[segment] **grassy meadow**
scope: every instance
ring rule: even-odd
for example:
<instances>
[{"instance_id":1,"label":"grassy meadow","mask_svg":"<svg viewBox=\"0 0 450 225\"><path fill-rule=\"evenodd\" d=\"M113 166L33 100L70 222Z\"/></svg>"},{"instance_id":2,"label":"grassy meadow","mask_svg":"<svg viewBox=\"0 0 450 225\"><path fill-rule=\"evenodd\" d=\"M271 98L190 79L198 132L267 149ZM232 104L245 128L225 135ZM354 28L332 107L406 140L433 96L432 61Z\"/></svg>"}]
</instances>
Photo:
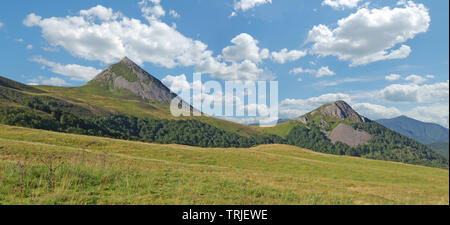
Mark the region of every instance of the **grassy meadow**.
<instances>
[{"instance_id":1,"label":"grassy meadow","mask_svg":"<svg viewBox=\"0 0 450 225\"><path fill-rule=\"evenodd\" d=\"M0 125L0 204L140 204L291 204L295 205L336 204L449 204L449 171L447 170L343 156L327 155L287 145L267 145L246 149L213 149L174 145L153 144L60 133L16 127Z\"/></svg>"}]
</instances>

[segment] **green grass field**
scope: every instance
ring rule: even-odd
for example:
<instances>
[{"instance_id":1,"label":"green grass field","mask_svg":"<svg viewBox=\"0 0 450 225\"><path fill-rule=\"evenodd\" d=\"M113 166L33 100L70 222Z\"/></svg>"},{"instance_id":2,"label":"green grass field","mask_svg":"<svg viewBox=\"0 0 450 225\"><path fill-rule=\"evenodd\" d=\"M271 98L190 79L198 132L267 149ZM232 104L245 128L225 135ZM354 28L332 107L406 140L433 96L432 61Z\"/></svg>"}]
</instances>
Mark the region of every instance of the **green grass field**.
<instances>
[{"instance_id":1,"label":"green grass field","mask_svg":"<svg viewBox=\"0 0 450 225\"><path fill-rule=\"evenodd\" d=\"M358 158L322 154L291 146L281 145L268 145L245 149L208 149L176 145L161 145L59 133L0 125L0 204L234 204L421 204L449 204L449 171L440 169Z\"/></svg>"}]
</instances>

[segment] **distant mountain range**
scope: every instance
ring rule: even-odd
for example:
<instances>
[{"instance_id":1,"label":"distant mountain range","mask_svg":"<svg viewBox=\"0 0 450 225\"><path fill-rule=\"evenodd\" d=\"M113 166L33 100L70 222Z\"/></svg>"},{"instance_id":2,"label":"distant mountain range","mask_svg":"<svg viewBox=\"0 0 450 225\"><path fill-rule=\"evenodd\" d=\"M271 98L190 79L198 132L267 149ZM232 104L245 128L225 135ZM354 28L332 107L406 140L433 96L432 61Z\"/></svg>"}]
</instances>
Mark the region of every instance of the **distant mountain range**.
<instances>
[{"instance_id":1,"label":"distant mountain range","mask_svg":"<svg viewBox=\"0 0 450 225\"><path fill-rule=\"evenodd\" d=\"M375 121L384 126L404 135L414 139L424 144L440 143L449 142L449 129L445 128L440 125L432 123L428 123L422 122L405 116L402 116L391 119L383 119Z\"/></svg>"},{"instance_id":2,"label":"distant mountain range","mask_svg":"<svg viewBox=\"0 0 450 225\"><path fill-rule=\"evenodd\" d=\"M420 143L384 127L360 115L345 102L339 101L327 104L294 120L283 122L274 127L264 128L244 125L218 119L204 114L198 117L173 117L170 112L170 100L179 96L172 92L161 82L129 59L125 57L119 62L108 67L85 85L79 87L30 86L0 77L0 123L54 131L166 144L179 144L204 147L248 147L264 144L288 144L320 152L339 155L346 155L444 168L448 168L448 160Z\"/></svg>"},{"instance_id":3,"label":"distant mountain range","mask_svg":"<svg viewBox=\"0 0 450 225\"><path fill-rule=\"evenodd\" d=\"M413 139L427 145L434 150L448 159L449 157L449 129L437 124L431 123L422 122L405 116L401 116L396 118L390 119L385 119L377 120L377 122L397 132Z\"/></svg>"}]
</instances>

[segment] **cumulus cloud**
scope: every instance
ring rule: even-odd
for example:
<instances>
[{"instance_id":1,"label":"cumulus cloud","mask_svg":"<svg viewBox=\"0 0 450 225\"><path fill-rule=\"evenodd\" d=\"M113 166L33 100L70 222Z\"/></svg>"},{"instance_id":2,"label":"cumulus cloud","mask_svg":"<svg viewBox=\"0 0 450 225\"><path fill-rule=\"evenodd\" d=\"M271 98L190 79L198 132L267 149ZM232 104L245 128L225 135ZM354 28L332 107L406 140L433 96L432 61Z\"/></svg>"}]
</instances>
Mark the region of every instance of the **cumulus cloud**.
<instances>
[{"instance_id":1,"label":"cumulus cloud","mask_svg":"<svg viewBox=\"0 0 450 225\"><path fill-rule=\"evenodd\" d=\"M258 46L258 41L256 40L250 35L246 33L241 33L231 40L234 45L226 47L221 51L225 60L228 61L234 62L242 60L249 60L256 63L260 63L264 59L269 58L269 53L268 49L260 49Z\"/></svg>"},{"instance_id":2,"label":"cumulus cloud","mask_svg":"<svg viewBox=\"0 0 450 225\"><path fill-rule=\"evenodd\" d=\"M64 86L69 84L64 80L60 78L56 77L47 78L43 76L39 76L36 78L28 80L28 85L43 85L60 86Z\"/></svg>"},{"instance_id":3,"label":"cumulus cloud","mask_svg":"<svg viewBox=\"0 0 450 225\"><path fill-rule=\"evenodd\" d=\"M234 10L236 11L243 10L241 11L246 11L257 6L263 5L265 4L272 3L272 0L239 0L234 2Z\"/></svg>"},{"instance_id":4,"label":"cumulus cloud","mask_svg":"<svg viewBox=\"0 0 450 225\"><path fill-rule=\"evenodd\" d=\"M27 16L23 21L23 24L28 27L37 26L39 26L40 23L42 18L41 16L37 16L36 14L32 13L28 15Z\"/></svg>"},{"instance_id":5,"label":"cumulus cloud","mask_svg":"<svg viewBox=\"0 0 450 225\"><path fill-rule=\"evenodd\" d=\"M302 67L292 69L289 73L291 74L295 74L306 73L315 75L318 79L319 78L326 76L334 76L336 73L334 71L330 70L328 66L324 67L322 67L317 70L313 69L306 69L300 68Z\"/></svg>"},{"instance_id":6,"label":"cumulus cloud","mask_svg":"<svg viewBox=\"0 0 450 225\"><path fill-rule=\"evenodd\" d=\"M391 102L398 102L421 103L429 103L443 101L448 101L449 97L449 81L445 82L435 83L434 84L418 85L413 83L411 84L397 84L391 85L378 92L382 99Z\"/></svg>"},{"instance_id":7,"label":"cumulus cloud","mask_svg":"<svg viewBox=\"0 0 450 225\"><path fill-rule=\"evenodd\" d=\"M358 6L358 3L362 0L324 0L322 3L323 6L327 5L335 9L339 9L354 8Z\"/></svg>"},{"instance_id":8,"label":"cumulus cloud","mask_svg":"<svg viewBox=\"0 0 450 225\"><path fill-rule=\"evenodd\" d=\"M401 77L401 75L397 74L392 74L387 76L384 78L388 81L392 82L400 79Z\"/></svg>"},{"instance_id":9,"label":"cumulus cloud","mask_svg":"<svg viewBox=\"0 0 450 225\"><path fill-rule=\"evenodd\" d=\"M114 12L113 11L111 8L106 8L100 5L97 5L97 6L87 10L82 10L80 11L80 15L91 20L93 20L97 18L103 21L114 20L116 20L120 15L120 13Z\"/></svg>"},{"instance_id":10,"label":"cumulus cloud","mask_svg":"<svg viewBox=\"0 0 450 225\"><path fill-rule=\"evenodd\" d=\"M247 59L241 62L232 62L229 64L222 62L219 59L212 57L206 59L196 66L196 71L203 73L209 74L213 77L218 78L225 80L258 80L264 78L264 70L258 67L258 65L250 60Z\"/></svg>"},{"instance_id":11,"label":"cumulus cloud","mask_svg":"<svg viewBox=\"0 0 450 225\"><path fill-rule=\"evenodd\" d=\"M408 57L412 50L409 46L402 44L403 43L419 34L427 31L431 22L428 9L422 4L417 4L411 1L409 1L396 8L385 7L380 9L361 8L349 16L338 21L337 25L334 29L322 24L315 26L309 31L308 40L313 43L312 47L310 52L322 56L336 56L343 61L350 61L352 66L364 65L378 61L392 59L400 59Z\"/></svg>"},{"instance_id":12,"label":"cumulus cloud","mask_svg":"<svg viewBox=\"0 0 450 225\"><path fill-rule=\"evenodd\" d=\"M94 78L97 74L101 72L101 70L99 70L93 67L88 67L75 64L62 65L62 64L50 61L40 56L39 56L29 59L33 62L36 62L41 64L50 68L48 69L54 73L69 77L70 77L70 80L79 81L88 81Z\"/></svg>"},{"instance_id":13,"label":"cumulus cloud","mask_svg":"<svg viewBox=\"0 0 450 225\"><path fill-rule=\"evenodd\" d=\"M307 73L311 74L316 73L316 70L310 69L304 69L301 67L297 67L299 68L295 68L289 71L291 72L288 73L292 74L296 74Z\"/></svg>"},{"instance_id":14,"label":"cumulus cloud","mask_svg":"<svg viewBox=\"0 0 450 225\"><path fill-rule=\"evenodd\" d=\"M169 68L177 66L190 66L198 63L204 58L212 54L204 43L186 37L177 31L175 28L157 20L159 14L149 9L149 4L159 4L159 1L142 1L141 5L144 16L149 19L149 23L145 24L139 20L122 16L103 6L99 6L86 10L81 10L78 16L55 17L43 18L32 13L27 16L23 22L27 26L39 26L42 30L42 35L52 46L61 47L65 49L75 56L90 60L99 60L105 63L113 63L125 56L132 58L139 64L149 62Z\"/></svg>"},{"instance_id":15,"label":"cumulus cloud","mask_svg":"<svg viewBox=\"0 0 450 225\"><path fill-rule=\"evenodd\" d=\"M269 58L271 52L267 49L261 49L258 45L259 42L250 35L246 33L241 33L232 39L231 42L233 45L225 47L222 51L222 55L215 57L209 56L204 58L195 67L197 72L209 74L213 77L225 80L265 80L274 78L271 72L260 68L260 65L264 59Z\"/></svg>"},{"instance_id":16,"label":"cumulus cloud","mask_svg":"<svg viewBox=\"0 0 450 225\"><path fill-rule=\"evenodd\" d=\"M411 75L409 76L408 76L404 79L407 81L411 82L415 84L421 84L427 81L427 79L421 76L417 75Z\"/></svg>"},{"instance_id":17,"label":"cumulus cloud","mask_svg":"<svg viewBox=\"0 0 450 225\"><path fill-rule=\"evenodd\" d=\"M39 26L42 30L42 34L52 47L65 49L73 55L88 60L98 60L108 64L116 62L125 56L132 58L139 64L148 62L168 68L173 68L179 66L194 66L196 72L207 73L216 78L227 80L247 80L270 79L274 76L269 72L258 67L261 61L270 57L269 49L259 49L257 40L250 35L245 33L238 35L230 41L233 45L227 47L222 50L222 55L214 56L212 51L206 50L208 46L200 41L191 39L178 32L174 26L170 26L158 19L165 14L157 6L161 6L159 0L144 0L139 3L143 16L149 20L145 23L137 19L125 17L120 13L100 5L86 10L82 10L74 16L43 18L32 13L27 16L23 22L26 26Z\"/></svg>"},{"instance_id":18,"label":"cumulus cloud","mask_svg":"<svg viewBox=\"0 0 450 225\"><path fill-rule=\"evenodd\" d=\"M283 64L290 61L295 61L301 58L302 57L306 56L307 52L308 51L303 51L293 50L289 51L289 50L285 48L278 52L272 52L271 55L273 60L278 63Z\"/></svg>"},{"instance_id":19,"label":"cumulus cloud","mask_svg":"<svg viewBox=\"0 0 450 225\"><path fill-rule=\"evenodd\" d=\"M153 20L155 20L163 16L165 16L165 11L162 7L160 3L160 0L142 0L142 1L138 3L141 7L141 11L146 19L150 21Z\"/></svg>"},{"instance_id":20,"label":"cumulus cloud","mask_svg":"<svg viewBox=\"0 0 450 225\"><path fill-rule=\"evenodd\" d=\"M438 123L439 124L447 128L449 128L449 106L448 101L447 103L441 104L435 104L424 106L419 106L405 113L408 116L424 122Z\"/></svg>"},{"instance_id":21,"label":"cumulus cloud","mask_svg":"<svg viewBox=\"0 0 450 225\"><path fill-rule=\"evenodd\" d=\"M178 93L184 90L188 90L191 89L191 84L188 82L186 77L185 74L182 74L178 76L167 75L164 79L163 77L162 81L172 92L177 93Z\"/></svg>"},{"instance_id":22,"label":"cumulus cloud","mask_svg":"<svg viewBox=\"0 0 450 225\"><path fill-rule=\"evenodd\" d=\"M328 67L327 65L327 67L323 67L319 68L319 69L316 74L316 77L321 78L319 77L330 76L334 76L335 74L335 72L331 71Z\"/></svg>"},{"instance_id":23,"label":"cumulus cloud","mask_svg":"<svg viewBox=\"0 0 450 225\"><path fill-rule=\"evenodd\" d=\"M351 106L358 112L358 113L368 118L373 120L382 119L386 118L387 119L393 118L402 115L401 111L398 109L394 107L387 107L385 106L368 103L356 103Z\"/></svg>"}]
</instances>

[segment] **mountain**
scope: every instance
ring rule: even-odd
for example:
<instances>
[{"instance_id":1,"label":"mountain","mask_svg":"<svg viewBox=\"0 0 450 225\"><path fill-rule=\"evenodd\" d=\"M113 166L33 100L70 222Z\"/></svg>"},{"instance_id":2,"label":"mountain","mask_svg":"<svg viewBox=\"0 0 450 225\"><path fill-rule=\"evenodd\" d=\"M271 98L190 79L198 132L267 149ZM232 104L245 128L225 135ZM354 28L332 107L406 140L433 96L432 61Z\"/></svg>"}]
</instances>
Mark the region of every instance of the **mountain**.
<instances>
[{"instance_id":1,"label":"mountain","mask_svg":"<svg viewBox=\"0 0 450 225\"><path fill-rule=\"evenodd\" d=\"M161 82L153 76L145 71L127 57L124 57L121 61L105 69L86 85L87 87L94 86L108 90L112 92L116 92L121 89L124 89L143 99L159 103L170 103L173 98L177 97L177 95L173 93Z\"/></svg>"},{"instance_id":2,"label":"mountain","mask_svg":"<svg viewBox=\"0 0 450 225\"><path fill-rule=\"evenodd\" d=\"M337 102L330 103L316 109L311 112L297 118L294 120L301 122L305 124L309 123L310 121L317 120L317 117L320 117L320 122L325 122L324 119L330 118L340 120L346 120L352 122L357 122L355 123L364 122L370 121L368 119L360 115L355 111L344 101L335 101ZM330 125L325 123L324 123L321 125Z\"/></svg>"},{"instance_id":3,"label":"mountain","mask_svg":"<svg viewBox=\"0 0 450 225\"><path fill-rule=\"evenodd\" d=\"M108 67L85 85L80 87L27 86L1 77L0 90L0 123L10 125L61 132L163 144L179 144L203 147L245 148L263 144L289 144L321 152L339 155L347 155L444 168L448 168L448 160L421 144L369 120L358 114L346 103L342 101L327 104L295 120L282 123L272 128L253 127L222 120L205 115L197 117L173 117L170 112L170 100L177 96L158 80L127 58Z\"/></svg>"},{"instance_id":4,"label":"mountain","mask_svg":"<svg viewBox=\"0 0 450 225\"><path fill-rule=\"evenodd\" d=\"M376 121L384 126L404 135L414 139L424 144L439 143L445 142L448 143L449 141L449 130L445 128L440 125L432 123L428 123L422 122L405 116L401 116L396 118L390 119L382 119Z\"/></svg>"},{"instance_id":5,"label":"mountain","mask_svg":"<svg viewBox=\"0 0 450 225\"><path fill-rule=\"evenodd\" d=\"M316 125L322 129L327 137L331 142L333 144L340 142L353 147L364 144L367 144L371 137L371 135L364 131L360 130L356 130L347 124L342 123L339 121L345 121L355 123L364 123L369 121L368 119L360 115L355 111L345 101L338 101L325 105L311 112L299 117L294 120L307 125L311 123Z\"/></svg>"},{"instance_id":6,"label":"mountain","mask_svg":"<svg viewBox=\"0 0 450 225\"><path fill-rule=\"evenodd\" d=\"M449 143L431 143L433 144L428 144L427 146L438 153L445 157L447 159L449 159Z\"/></svg>"},{"instance_id":7,"label":"mountain","mask_svg":"<svg viewBox=\"0 0 450 225\"><path fill-rule=\"evenodd\" d=\"M2 77L0 85L0 123L11 125L70 133L90 135L168 144L181 144L205 147L248 147L256 145L273 143L280 138L273 135L268 135L254 128L204 115L196 117L173 117L170 111L170 102L176 95L157 79L145 71L129 59L125 57L119 62L108 67L84 86L78 87L28 86Z\"/></svg>"},{"instance_id":8,"label":"mountain","mask_svg":"<svg viewBox=\"0 0 450 225\"><path fill-rule=\"evenodd\" d=\"M339 155L348 155L380 160L384 160L448 168L448 160L443 157L424 145L412 139L402 135L362 116L352 109L350 105L343 101L336 101L322 106L289 122L281 124L271 128L263 129L267 133L277 135L285 139L287 144L309 149L320 152Z\"/></svg>"}]
</instances>

